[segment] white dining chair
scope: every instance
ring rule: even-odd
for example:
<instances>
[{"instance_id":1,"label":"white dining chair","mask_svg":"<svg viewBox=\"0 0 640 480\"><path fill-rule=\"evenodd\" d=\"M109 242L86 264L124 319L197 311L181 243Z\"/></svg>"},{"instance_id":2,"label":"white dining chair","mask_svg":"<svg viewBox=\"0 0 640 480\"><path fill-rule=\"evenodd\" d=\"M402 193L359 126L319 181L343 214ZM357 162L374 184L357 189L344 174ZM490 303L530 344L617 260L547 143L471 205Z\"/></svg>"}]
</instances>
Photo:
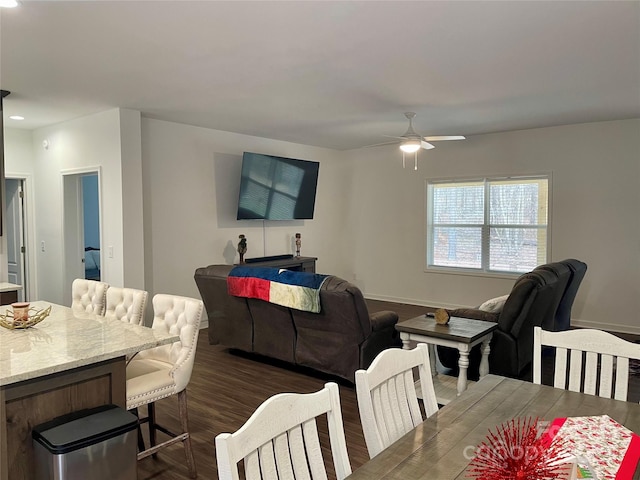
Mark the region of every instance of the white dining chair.
<instances>
[{"instance_id":1,"label":"white dining chair","mask_svg":"<svg viewBox=\"0 0 640 480\"><path fill-rule=\"evenodd\" d=\"M339 389L336 383L328 382L322 390L310 394L287 393L277 394L262 403L241 428L234 433L220 433L215 439L218 474L220 480L239 480L238 462L244 459L244 473L247 480L305 479L322 480L327 476L316 424L316 417L327 415L331 451L337 480L342 480L351 473L342 419L339 396Z\"/></svg>"},{"instance_id":2,"label":"white dining chair","mask_svg":"<svg viewBox=\"0 0 640 480\"><path fill-rule=\"evenodd\" d=\"M76 313L90 313L98 315L104 315L106 303L106 294L109 287L108 283L92 280L77 278L72 283L72 301L71 308Z\"/></svg>"},{"instance_id":3,"label":"white dining chair","mask_svg":"<svg viewBox=\"0 0 640 480\"><path fill-rule=\"evenodd\" d=\"M426 417L433 415L438 409L431 371L428 346L421 342L412 350L393 348L385 350L378 354L367 370L358 370L355 374L355 380L358 406L365 440L371 459L424 420L421 412L415 385L414 369L418 370L424 408Z\"/></svg>"},{"instance_id":4,"label":"white dining chair","mask_svg":"<svg viewBox=\"0 0 640 480\"><path fill-rule=\"evenodd\" d=\"M119 320L138 325L142 325L144 321L144 315L148 296L148 292L143 290L110 286L107 290L105 317Z\"/></svg>"},{"instance_id":5,"label":"white dining chair","mask_svg":"<svg viewBox=\"0 0 640 480\"><path fill-rule=\"evenodd\" d=\"M555 347L554 387L619 400L627 401L629 372L629 359L640 359L640 345L622 339L610 333L594 329L578 329L556 332L545 331L539 327L534 327L533 382L541 385L542 369L542 346Z\"/></svg>"},{"instance_id":6,"label":"white dining chair","mask_svg":"<svg viewBox=\"0 0 640 480\"><path fill-rule=\"evenodd\" d=\"M152 301L154 316L152 328L179 335L179 340L169 345L157 347L139 352L126 366L126 378L127 410L135 410L136 415L139 407L147 405L148 416L139 420L140 424L147 423L149 428L150 447L145 449L143 444L140 445L139 460L155 453L162 448L181 441L184 445L189 474L193 479L197 476L188 423L187 398L186 388L191 378L203 309L202 300L172 295L156 294ZM172 395L177 395L181 432L177 434L156 423L154 402ZM170 438L160 444L156 444L156 434L158 430Z\"/></svg>"}]
</instances>

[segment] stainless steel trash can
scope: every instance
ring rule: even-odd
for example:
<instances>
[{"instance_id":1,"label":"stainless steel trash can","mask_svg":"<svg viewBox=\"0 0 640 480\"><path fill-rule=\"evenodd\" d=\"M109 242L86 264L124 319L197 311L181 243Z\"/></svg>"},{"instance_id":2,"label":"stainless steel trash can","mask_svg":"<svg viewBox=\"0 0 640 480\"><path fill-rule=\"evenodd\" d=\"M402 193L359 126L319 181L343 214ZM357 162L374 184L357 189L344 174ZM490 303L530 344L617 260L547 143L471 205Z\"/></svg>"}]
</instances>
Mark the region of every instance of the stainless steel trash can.
<instances>
[{"instance_id":1,"label":"stainless steel trash can","mask_svg":"<svg viewBox=\"0 0 640 480\"><path fill-rule=\"evenodd\" d=\"M115 405L107 405L65 415L35 427L31 434L34 442L36 479L59 480L135 480L137 476L136 466L137 450L137 416Z\"/></svg>"}]
</instances>

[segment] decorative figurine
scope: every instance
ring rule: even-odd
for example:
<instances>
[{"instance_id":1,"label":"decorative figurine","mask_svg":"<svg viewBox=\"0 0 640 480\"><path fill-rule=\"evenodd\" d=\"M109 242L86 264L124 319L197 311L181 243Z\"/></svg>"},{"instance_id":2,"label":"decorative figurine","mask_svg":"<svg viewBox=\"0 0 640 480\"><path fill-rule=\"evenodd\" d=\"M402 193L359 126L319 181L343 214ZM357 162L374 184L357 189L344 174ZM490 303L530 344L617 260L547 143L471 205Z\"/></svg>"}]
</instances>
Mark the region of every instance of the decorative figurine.
<instances>
[{"instance_id":1,"label":"decorative figurine","mask_svg":"<svg viewBox=\"0 0 640 480\"><path fill-rule=\"evenodd\" d=\"M296 233L295 235L296 241L295 239L296 251L296 257L300 257L301 238L301 234L300 233Z\"/></svg>"},{"instance_id":2,"label":"decorative figurine","mask_svg":"<svg viewBox=\"0 0 640 480\"><path fill-rule=\"evenodd\" d=\"M237 250L239 254L240 259L239 262L240 264L244 263L244 256L247 250L247 241L244 234L240 234L239 237L238 247Z\"/></svg>"}]
</instances>

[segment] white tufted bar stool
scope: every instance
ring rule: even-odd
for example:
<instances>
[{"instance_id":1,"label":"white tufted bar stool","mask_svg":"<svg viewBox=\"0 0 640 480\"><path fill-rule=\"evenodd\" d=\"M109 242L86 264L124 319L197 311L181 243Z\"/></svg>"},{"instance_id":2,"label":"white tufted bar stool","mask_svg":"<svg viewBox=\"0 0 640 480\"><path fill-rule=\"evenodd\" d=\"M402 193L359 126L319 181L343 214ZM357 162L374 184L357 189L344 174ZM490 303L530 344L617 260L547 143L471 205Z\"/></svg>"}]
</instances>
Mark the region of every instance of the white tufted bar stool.
<instances>
[{"instance_id":1,"label":"white tufted bar stool","mask_svg":"<svg viewBox=\"0 0 640 480\"><path fill-rule=\"evenodd\" d=\"M107 291L106 300L106 311L104 315L107 318L111 318L138 325L142 325L144 321L144 316L148 295L147 291L129 288L114 287L110 286Z\"/></svg>"},{"instance_id":2,"label":"white tufted bar stool","mask_svg":"<svg viewBox=\"0 0 640 480\"><path fill-rule=\"evenodd\" d=\"M99 315L105 315L106 296L109 285L106 283L93 280L89 280L78 278L72 282L72 302L71 307L74 312L79 313L91 313Z\"/></svg>"},{"instance_id":3,"label":"white tufted bar stool","mask_svg":"<svg viewBox=\"0 0 640 480\"><path fill-rule=\"evenodd\" d=\"M161 294L156 294L152 301L154 313L152 328L179 335L179 340L170 345L153 348L139 352L127 365L126 376L127 409L132 410L147 404L148 416L139 420L140 424L148 422L149 428L150 447L145 449L141 441L138 460L156 453L159 449L177 442L184 444L189 475L193 478L197 476L189 432L188 421L186 388L190 380L194 362L199 331L203 310L203 302L192 298ZM181 428L182 433L176 434L157 424L155 418L154 401L177 394ZM166 441L156 445L156 430L171 437Z\"/></svg>"}]
</instances>

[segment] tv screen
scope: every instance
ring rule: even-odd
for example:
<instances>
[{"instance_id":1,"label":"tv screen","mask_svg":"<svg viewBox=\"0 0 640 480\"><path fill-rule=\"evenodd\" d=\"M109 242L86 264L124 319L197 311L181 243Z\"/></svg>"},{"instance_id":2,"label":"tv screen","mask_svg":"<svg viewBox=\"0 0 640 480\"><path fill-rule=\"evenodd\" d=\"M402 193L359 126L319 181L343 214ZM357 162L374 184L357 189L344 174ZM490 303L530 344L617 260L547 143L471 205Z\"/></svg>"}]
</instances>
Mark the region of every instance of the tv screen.
<instances>
[{"instance_id":1,"label":"tv screen","mask_svg":"<svg viewBox=\"0 0 640 480\"><path fill-rule=\"evenodd\" d=\"M246 219L288 220L313 219L319 167L319 162L309 161L248 152L244 152L243 157L237 216L237 220Z\"/></svg>"}]
</instances>

